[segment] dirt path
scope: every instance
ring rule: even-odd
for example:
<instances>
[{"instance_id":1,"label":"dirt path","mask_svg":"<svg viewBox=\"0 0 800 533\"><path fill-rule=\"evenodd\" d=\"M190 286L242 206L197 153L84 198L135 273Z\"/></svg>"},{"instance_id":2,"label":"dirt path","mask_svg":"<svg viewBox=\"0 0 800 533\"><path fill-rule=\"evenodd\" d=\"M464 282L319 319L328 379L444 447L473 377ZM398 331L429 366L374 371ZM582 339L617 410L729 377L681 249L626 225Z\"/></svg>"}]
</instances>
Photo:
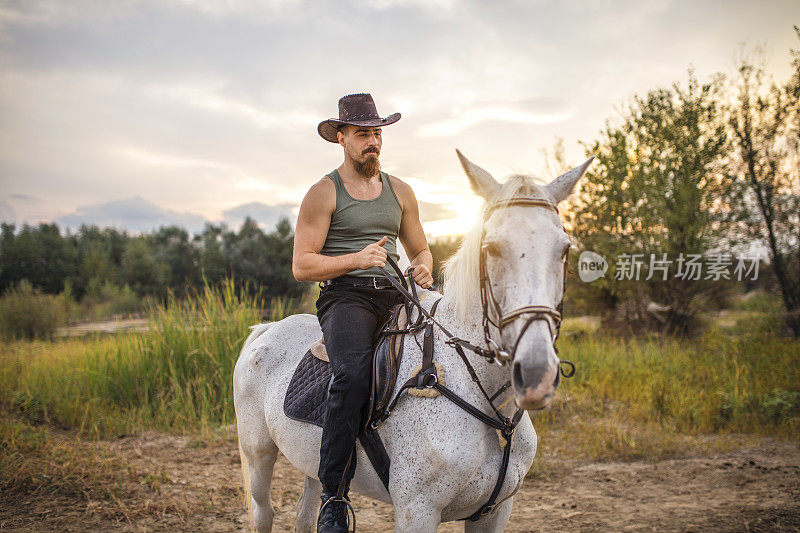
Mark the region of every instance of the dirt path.
<instances>
[{"instance_id":1,"label":"dirt path","mask_svg":"<svg viewBox=\"0 0 800 533\"><path fill-rule=\"evenodd\" d=\"M800 448L795 444L767 442L759 448L717 455L649 463L594 463L578 466L557 464L547 478L528 479L516 499L507 532L566 531L800 531ZM238 450L231 436L209 444L184 437L144 434L104 443L113 455L124 459L131 473L130 486L119 487L121 496L113 501L96 501L47 495L0 502L0 531L246 531L247 517L242 508ZM275 531L293 531L296 503L302 484L302 476L282 456L277 463L272 495L276 510ZM392 531L392 507L354 496L360 532ZM463 531L460 522L440 526L440 532Z\"/></svg>"}]
</instances>

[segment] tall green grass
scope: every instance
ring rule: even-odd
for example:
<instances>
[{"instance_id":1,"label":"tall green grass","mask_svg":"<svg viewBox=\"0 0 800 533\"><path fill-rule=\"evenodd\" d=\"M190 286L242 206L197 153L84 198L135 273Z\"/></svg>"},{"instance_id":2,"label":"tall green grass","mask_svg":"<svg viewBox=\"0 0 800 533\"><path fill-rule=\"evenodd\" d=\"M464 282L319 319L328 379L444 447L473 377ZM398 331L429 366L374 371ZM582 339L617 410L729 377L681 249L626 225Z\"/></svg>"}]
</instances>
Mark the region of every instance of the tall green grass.
<instances>
[{"instance_id":1,"label":"tall green grass","mask_svg":"<svg viewBox=\"0 0 800 533\"><path fill-rule=\"evenodd\" d=\"M778 336L775 330L775 317L765 316L760 319L751 319L731 330L712 328L698 339L650 338L619 339L593 335L567 337L559 341L560 356L575 362L578 370L573 378L563 380L552 410L534 414L537 430L556 431L570 424L576 434L598 442L582 442L589 456L599 456L591 448L616 449L617 456L644 457L658 455L647 447L678 447L675 437L705 434L746 434L797 439L800 427L800 341Z\"/></svg>"},{"instance_id":2,"label":"tall green grass","mask_svg":"<svg viewBox=\"0 0 800 533\"><path fill-rule=\"evenodd\" d=\"M164 304L153 304L148 310L149 332L141 334L123 334L115 337L99 336L53 342L11 342L3 344L0 359L0 401L6 408L20 413L30 420L60 424L93 435L119 434L146 428L181 430L210 427L232 422L234 418L232 399L232 372L243 342L249 332L248 327L261 321L260 296L249 296L245 287L238 292L230 281L217 288L207 286L183 301L170 296ZM278 300L271 303L269 315L274 321L294 311L294 302Z\"/></svg>"},{"instance_id":3,"label":"tall green grass","mask_svg":"<svg viewBox=\"0 0 800 533\"><path fill-rule=\"evenodd\" d=\"M259 322L263 313L274 321L309 306L311 301L275 300L262 312L263 302L228 282L218 288L207 287L183 300L173 298L149 308L149 332L56 341L11 341L0 345L0 407L17 412L30 421L55 423L89 435L121 434L145 428L180 431L202 429L233 422L232 371L250 325ZM617 339L596 334L566 335L559 341L561 356L574 361L579 369L574 378L563 381L553 409L535 414L536 428L545 431L566 427L570 420L595 425L577 429L598 438L597 446L624 446L635 449L638 432L646 430L655 435L682 435L743 433L795 437L800 429L800 342L779 336L773 315L763 314L731 329L714 328L695 340L653 338ZM604 430L604 421L613 421L613 429Z\"/></svg>"}]
</instances>

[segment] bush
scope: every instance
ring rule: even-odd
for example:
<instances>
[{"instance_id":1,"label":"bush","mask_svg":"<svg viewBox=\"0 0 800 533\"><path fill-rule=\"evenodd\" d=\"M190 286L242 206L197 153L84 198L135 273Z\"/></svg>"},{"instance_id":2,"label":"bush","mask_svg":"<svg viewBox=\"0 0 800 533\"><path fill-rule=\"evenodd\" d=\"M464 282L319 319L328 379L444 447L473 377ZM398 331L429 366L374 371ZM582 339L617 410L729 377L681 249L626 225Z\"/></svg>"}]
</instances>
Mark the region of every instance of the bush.
<instances>
[{"instance_id":1,"label":"bush","mask_svg":"<svg viewBox=\"0 0 800 533\"><path fill-rule=\"evenodd\" d=\"M111 282L93 279L89 281L87 293L81 302L81 313L84 319L95 320L103 320L116 315L128 315L140 312L142 307L142 301L128 285L118 286Z\"/></svg>"},{"instance_id":2,"label":"bush","mask_svg":"<svg viewBox=\"0 0 800 533\"><path fill-rule=\"evenodd\" d=\"M43 294L26 280L22 280L16 287L9 290L0 298L0 333L6 339L19 339L52 338L56 331L57 327L63 323L63 304L57 296Z\"/></svg>"},{"instance_id":3,"label":"bush","mask_svg":"<svg viewBox=\"0 0 800 533\"><path fill-rule=\"evenodd\" d=\"M234 419L232 396L232 373L243 342L250 332L249 326L260 322L263 300L250 296L246 286L237 291L232 280L225 280L220 287L205 286L202 292L191 293L184 299L169 296L165 302L152 302L148 308L149 330L143 333L124 333L117 335L93 335L55 341L12 341L0 344L0 411L7 409L29 422L56 424L63 427L76 428L80 434L95 436L117 435L143 428L173 429L204 428L231 423ZM288 301L271 301L269 315L277 321L295 310L296 303Z\"/></svg>"},{"instance_id":4,"label":"bush","mask_svg":"<svg viewBox=\"0 0 800 533\"><path fill-rule=\"evenodd\" d=\"M781 310L783 306L781 298L779 294L758 290L744 294L740 296L735 303L733 308L738 310L763 312L767 313Z\"/></svg>"}]
</instances>

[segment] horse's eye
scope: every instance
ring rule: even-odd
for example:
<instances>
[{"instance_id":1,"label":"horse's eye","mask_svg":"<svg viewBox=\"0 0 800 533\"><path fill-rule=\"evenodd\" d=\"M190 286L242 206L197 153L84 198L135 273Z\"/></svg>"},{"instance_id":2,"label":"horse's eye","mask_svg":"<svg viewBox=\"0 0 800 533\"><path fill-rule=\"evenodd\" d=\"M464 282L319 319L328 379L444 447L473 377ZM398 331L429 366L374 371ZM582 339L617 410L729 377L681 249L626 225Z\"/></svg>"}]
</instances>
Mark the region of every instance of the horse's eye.
<instances>
[{"instance_id":1,"label":"horse's eye","mask_svg":"<svg viewBox=\"0 0 800 533\"><path fill-rule=\"evenodd\" d=\"M490 242L483 245L484 251L489 255L494 257L498 257L501 255L499 247L493 242Z\"/></svg>"}]
</instances>

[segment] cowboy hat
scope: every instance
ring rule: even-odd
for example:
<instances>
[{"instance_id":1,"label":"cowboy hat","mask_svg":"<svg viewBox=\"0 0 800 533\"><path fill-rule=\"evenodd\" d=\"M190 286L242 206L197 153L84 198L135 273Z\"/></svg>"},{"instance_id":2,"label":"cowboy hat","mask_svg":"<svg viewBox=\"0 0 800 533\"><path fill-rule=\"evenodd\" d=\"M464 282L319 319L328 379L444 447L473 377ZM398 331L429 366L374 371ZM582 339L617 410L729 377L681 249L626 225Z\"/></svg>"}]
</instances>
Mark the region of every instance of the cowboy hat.
<instances>
[{"instance_id":1,"label":"cowboy hat","mask_svg":"<svg viewBox=\"0 0 800 533\"><path fill-rule=\"evenodd\" d=\"M342 126L347 124L356 126L375 127L386 126L398 121L401 117L401 113L395 113L384 118L379 116L372 96L368 93L358 93L344 96L339 101L339 118L332 118L322 121L318 126L318 132L323 139L333 143L338 143L337 132Z\"/></svg>"}]
</instances>

